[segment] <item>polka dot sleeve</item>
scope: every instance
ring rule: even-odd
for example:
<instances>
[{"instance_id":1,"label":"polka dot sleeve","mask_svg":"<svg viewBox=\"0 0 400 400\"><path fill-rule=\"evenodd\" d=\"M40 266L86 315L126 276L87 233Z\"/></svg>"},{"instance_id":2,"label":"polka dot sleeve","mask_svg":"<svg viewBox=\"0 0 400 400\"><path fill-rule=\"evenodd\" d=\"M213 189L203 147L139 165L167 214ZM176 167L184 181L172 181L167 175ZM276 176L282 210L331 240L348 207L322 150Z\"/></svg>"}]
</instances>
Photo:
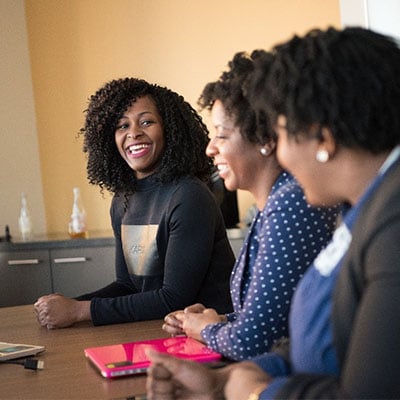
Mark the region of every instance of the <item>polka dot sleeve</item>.
<instances>
[{"instance_id":1,"label":"polka dot sleeve","mask_svg":"<svg viewBox=\"0 0 400 400\"><path fill-rule=\"evenodd\" d=\"M337 210L312 208L306 202L301 188L291 176L285 173L277 181L263 211L256 216L242 249L232 274L231 285L231 294L234 307L234 315L229 315L229 322L208 325L201 333L202 337L211 348L234 360L243 360L267 352L275 340L288 335L288 316L291 299L297 284L306 269L324 246L328 243L335 225Z\"/></svg>"}]
</instances>

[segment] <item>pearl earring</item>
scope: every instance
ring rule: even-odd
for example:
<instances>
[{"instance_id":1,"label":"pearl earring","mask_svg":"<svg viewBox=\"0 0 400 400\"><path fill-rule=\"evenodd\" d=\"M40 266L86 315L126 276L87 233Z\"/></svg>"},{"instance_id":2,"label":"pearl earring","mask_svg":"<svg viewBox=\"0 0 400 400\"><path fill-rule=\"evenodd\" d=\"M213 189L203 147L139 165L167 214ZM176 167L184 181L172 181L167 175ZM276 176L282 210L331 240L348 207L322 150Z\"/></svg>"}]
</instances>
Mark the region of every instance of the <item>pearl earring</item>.
<instances>
[{"instance_id":1,"label":"pearl earring","mask_svg":"<svg viewBox=\"0 0 400 400\"><path fill-rule=\"evenodd\" d=\"M319 162L324 163L328 161L329 159L329 154L327 150L318 150L316 154L316 160Z\"/></svg>"},{"instance_id":2,"label":"pearl earring","mask_svg":"<svg viewBox=\"0 0 400 400\"><path fill-rule=\"evenodd\" d=\"M262 147L260 150L260 153L264 156L268 156L270 153L267 148Z\"/></svg>"}]
</instances>

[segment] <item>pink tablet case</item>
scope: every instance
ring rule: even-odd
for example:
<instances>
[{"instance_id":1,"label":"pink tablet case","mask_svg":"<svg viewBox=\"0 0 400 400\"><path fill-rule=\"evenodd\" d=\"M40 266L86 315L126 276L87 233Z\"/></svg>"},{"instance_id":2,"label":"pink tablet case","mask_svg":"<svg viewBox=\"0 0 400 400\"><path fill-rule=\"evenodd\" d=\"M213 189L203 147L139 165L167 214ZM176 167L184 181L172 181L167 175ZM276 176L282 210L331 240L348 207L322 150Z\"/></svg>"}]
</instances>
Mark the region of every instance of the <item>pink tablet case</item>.
<instances>
[{"instance_id":1,"label":"pink tablet case","mask_svg":"<svg viewBox=\"0 0 400 400\"><path fill-rule=\"evenodd\" d=\"M101 374L107 378L111 378L145 373L150 363L146 356L145 351L146 348L151 348L157 351L170 354L180 358L192 360L200 362L211 362L221 359L221 355L215 352L202 343L194 339L182 336L176 337L139 341L120 344L89 348L84 350L86 357L99 369Z\"/></svg>"}]
</instances>

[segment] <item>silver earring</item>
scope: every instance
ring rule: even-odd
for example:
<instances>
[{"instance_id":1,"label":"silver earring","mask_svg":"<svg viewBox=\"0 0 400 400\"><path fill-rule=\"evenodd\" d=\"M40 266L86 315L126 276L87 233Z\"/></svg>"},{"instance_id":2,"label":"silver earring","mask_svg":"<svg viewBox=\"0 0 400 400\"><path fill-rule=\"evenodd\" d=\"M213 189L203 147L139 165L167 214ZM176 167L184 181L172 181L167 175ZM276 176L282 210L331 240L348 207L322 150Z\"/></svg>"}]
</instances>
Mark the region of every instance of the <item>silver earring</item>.
<instances>
[{"instance_id":1,"label":"silver earring","mask_svg":"<svg viewBox=\"0 0 400 400\"><path fill-rule=\"evenodd\" d=\"M270 154L269 150L263 147L260 149L260 153L264 156L268 156Z\"/></svg>"},{"instance_id":2,"label":"silver earring","mask_svg":"<svg viewBox=\"0 0 400 400\"><path fill-rule=\"evenodd\" d=\"M316 160L319 162L324 163L328 161L329 159L329 154L327 150L318 150L316 154Z\"/></svg>"}]
</instances>

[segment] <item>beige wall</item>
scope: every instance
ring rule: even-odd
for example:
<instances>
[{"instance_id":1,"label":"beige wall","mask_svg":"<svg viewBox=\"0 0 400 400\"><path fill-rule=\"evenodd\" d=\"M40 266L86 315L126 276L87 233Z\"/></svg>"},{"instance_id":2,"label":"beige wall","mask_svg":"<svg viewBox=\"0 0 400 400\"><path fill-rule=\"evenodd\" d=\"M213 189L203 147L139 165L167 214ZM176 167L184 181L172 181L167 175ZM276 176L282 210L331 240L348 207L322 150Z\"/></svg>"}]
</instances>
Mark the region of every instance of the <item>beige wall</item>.
<instances>
[{"instance_id":1,"label":"beige wall","mask_svg":"<svg viewBox=\"0 0 400 400\"><path fill-rule=\"evenodd\" d=\"M288 38L294 33L300 34L313 27L340 26L339 0L202 0L25 0L25 6L30 54L45 208L48 232L65 232L71 210L73 186L81 187L84 203L87 209L89 230L110 229L109 214L110 195L102 197L97 187L90 186L86 180L86 164L81 148L83 143L75 137L83 121L83 113L89 96L107 80L125 76L136 76L167 86L179 92L195 106L197 98L206 82L217 78L235 52L269 47L278 42ZM250 204L252 198L240 193L241 215Z\"/></svg>"},{"instance_id":2,"label":"beige wall","mask_svg":"<svg viewBox=\"0 0 400 400\"><path fill-rule=\"evenodd\" d=\"M21 192L26 192L32 216L35 232L45 232L46 224L44 208L36 126L33 96L25 21L24 4L23 0L0 0L0 143L0 185L1 189L0 202L0 236L4 236L5 225L9 225L12 234L15 239L18 235L18 219L20 208L20 200Z\"/></svg>"}]
</instances>

